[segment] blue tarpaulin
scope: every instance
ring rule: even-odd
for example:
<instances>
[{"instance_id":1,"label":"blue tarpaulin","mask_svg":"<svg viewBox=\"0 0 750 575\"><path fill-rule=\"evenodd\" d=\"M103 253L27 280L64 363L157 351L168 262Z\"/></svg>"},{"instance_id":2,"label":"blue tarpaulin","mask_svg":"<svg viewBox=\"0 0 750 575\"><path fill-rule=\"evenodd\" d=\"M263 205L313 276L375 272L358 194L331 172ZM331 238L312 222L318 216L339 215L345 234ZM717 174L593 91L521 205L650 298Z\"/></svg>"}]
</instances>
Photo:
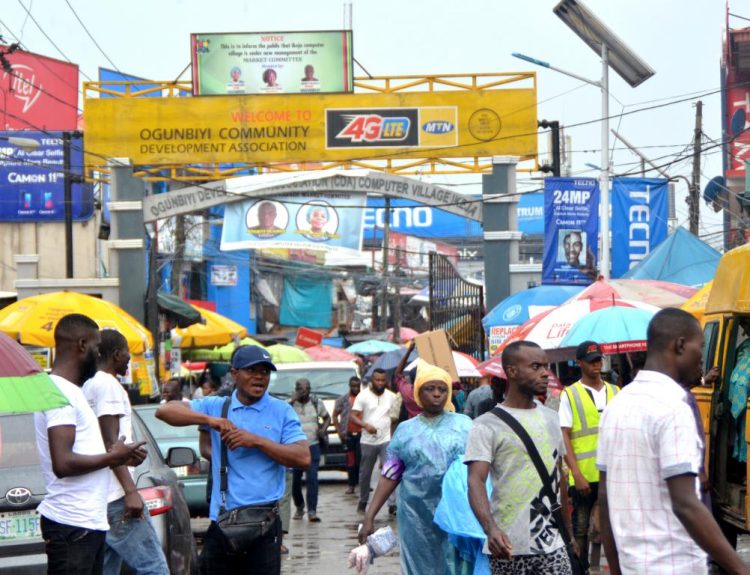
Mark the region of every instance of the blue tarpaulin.
<instances>
[{"instance_id":1,"label":"blue tarpaulin","mask_svg":"<svg viewBox=\"0 0 750 575\"><path fill-rule=\"evenodd\" d=\"M287 326L300 326L314 328L330 328L332 323L332 314L333 296L331 279L316 279L301 277L285 277L280 312L280 324Z\"/></svg>"},{"instance_id":2,"label":"blue tarpaulin","mask_svg":"<svg viewBox=\"0 0 750 575\"><path fill-rule=\"evenodd\" d=\"M696 287L700 287L714 278L721 254L710 246L683 228L678 227L641 262L626 273L622 277L626 279L641 279L666 281Z\"/></svg>"}]
</instances>

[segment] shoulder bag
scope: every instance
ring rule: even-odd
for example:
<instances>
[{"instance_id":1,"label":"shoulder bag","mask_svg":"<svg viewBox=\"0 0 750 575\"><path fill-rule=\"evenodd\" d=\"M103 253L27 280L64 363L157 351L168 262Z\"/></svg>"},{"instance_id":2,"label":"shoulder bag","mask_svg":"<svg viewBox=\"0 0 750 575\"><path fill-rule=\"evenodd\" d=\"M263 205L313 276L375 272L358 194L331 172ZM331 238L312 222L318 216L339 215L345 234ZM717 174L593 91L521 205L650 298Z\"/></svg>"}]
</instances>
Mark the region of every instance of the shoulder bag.
<instances>
[{"instance_id":1,"label":"shoulder bag","mask_svg":"<svg viewBox=\"0 0 750 575\"><path fill-rule=\"evenodd\" d=\"M584 575L586 571L585 565L578 555L574 553L571 539L563 521L562 510L558 501L558 497L553 488L553 481L532 439L517 419L512 416L509 412L499 407L495 407L491 411L494 415L503 421L519 438L524 445L530 458L536 469L542 482L544 490L552 505L551 511L566 548L572 570L573 575Z\"/></svg>"},{"instance_id":2,"label":"shoulder bag","mask_svg":"<svg viewBox=\"0 0 750 575\"><path fill-rule=\"evenodd\" d=\"M267 535L274 529L279 514L277 502L269 504L243 506L227 511L226 504L228 485L228 460L226 444L222 440L221 445L220 484L221 503L216 523L232 552L237 553L247 550L249 546L257 540ZM226 397L222 410L222 418L227 418L231 397Z\"/></svg>"}]
</instances>

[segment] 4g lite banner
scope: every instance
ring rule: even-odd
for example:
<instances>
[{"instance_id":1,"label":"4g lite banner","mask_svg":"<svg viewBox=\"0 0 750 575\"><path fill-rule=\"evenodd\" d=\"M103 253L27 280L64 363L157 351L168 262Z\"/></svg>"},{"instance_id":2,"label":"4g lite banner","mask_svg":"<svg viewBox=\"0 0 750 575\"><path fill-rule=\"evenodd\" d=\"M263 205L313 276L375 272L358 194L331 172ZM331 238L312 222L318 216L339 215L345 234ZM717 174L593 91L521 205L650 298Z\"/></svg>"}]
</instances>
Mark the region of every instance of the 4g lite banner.
<instances>
[{"instance_id":1,"label":"4g lite banner","mask_svg":"<svg viewBox=\"0 0 750 575\"><path fill-rule=\"evenodd\" d=\"M611 277L618 278L639 263L657 246L666 239L668 232L668 181L664 179L634 178L615 178L612 184L612 262Z\"/></svg>"},{"instance_id":2,"label":"4g lite banner","mask_svg":"<svg viewBox=\"0 0 750 575\"><path fill-rule=\"evenodd\" d=\"M352 31L317 31L311 32L233 33L191 34L193 82L194 95L214 95L351 92L353 87Z\"/></svg>"},{"instance_id":3,"label":"4g lite banner","mask_svg":"<svg viewBox=\"0 0 750 575\"><path fill-rule=\"evenodd\" d=\"M305 249L330 252L335 251L360 251L362 241L362 216L367 197L362 194L336 193L338 194L317 197L302 195L278 196L273 198L227 204L225 208L221 242L221 251L248 249L281 248Z\"/></svg>"},{"instance_id":4,"label":"4g lite banner","mask_svg":"<svg viewBox=\"0 0 750 575\"><path fill-rule=\"evenodd\" d=\"M542 284L555 284L586 285L596 278L598 259L599 209L599 184L595 178L545 178L544 203L545 233L542 278Z\"/></svg>"}]
</instances>

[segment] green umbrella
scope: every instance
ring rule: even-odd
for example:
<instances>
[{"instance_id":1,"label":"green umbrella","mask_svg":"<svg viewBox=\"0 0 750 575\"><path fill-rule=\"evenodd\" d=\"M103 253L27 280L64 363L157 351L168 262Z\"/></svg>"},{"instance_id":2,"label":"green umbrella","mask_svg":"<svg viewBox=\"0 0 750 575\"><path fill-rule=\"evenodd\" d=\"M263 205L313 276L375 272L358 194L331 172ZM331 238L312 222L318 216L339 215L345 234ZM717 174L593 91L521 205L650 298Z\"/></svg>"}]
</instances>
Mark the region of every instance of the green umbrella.
<instances>
[{"instance_id":1,"label":"green umbrella","mask_svg":"<svg viewBox=\"0 0 750 575\"><path fill-rule=\"evenodd\" d=\"M216 347L209 349L203 348L187 349L183 350L182 355L187 359L194 361L229 361L236 347L234 341L225 345ZM265 347L255 340L249 337L245 337L240 341L239 345L255 345L265 349Z\"/></svg>"},{"instance_id":2,"label":"green umbrella","mask_svg":"<svg viewBox=\"0 0 750 575\"><path fill-rule=\"evenodd\" d=\"M311 362L312 360L308 354L303 350L293 346L281 344L275 344L268 347L267 349L274 363L286 363Z\"/></svg>"},{"instance_id":3,"label":"green umbrella","mask_svg":"<svg viewBox=\"0 0 750 575\"><path fill-rule=\"evenodd\" d=\"M40 367L23 347L4 334L0 332L0 413L7 413L16 414L43 411L64 406L69 404L68 400L51 379Z\"/></svg>"}]
</instances>

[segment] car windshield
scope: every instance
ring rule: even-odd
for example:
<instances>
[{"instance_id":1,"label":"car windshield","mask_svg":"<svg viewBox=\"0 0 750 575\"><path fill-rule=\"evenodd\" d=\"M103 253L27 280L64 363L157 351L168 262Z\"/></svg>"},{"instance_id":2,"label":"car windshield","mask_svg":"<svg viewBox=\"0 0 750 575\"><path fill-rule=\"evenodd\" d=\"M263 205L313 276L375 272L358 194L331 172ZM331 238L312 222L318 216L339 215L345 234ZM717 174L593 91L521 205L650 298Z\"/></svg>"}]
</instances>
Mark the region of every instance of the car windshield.
<instances>
[{"instance_id":1,"label":"car windshield","mask_svg":"<svg viewBox=\"0 0 750 575\"><path fill-rule=\"evenodd\" d=\"M172 438L195 438L197 435L197 426L192 425L182 427L172 426L156 418L155 413L158 406L141 407L137 408L137 412L141 417L155 439Z\"/></svg>"},{"instance_id":2,"label":"car windshield","mask_svg":"<svg viewBox=\"0 0 750 575\"><path fill-rule=\"evenodd\" d=\"M33 415L29 414L21 415L4 415L0 417L0 469L9 468L31 467L39 465L39 458L35 438Z\"/></svg>"},{"instance_id":3,"label":"car windshield","mask_svg":"<svg viewBox=\"0 0 750 575\"><path fill-rule=\"evenodd\" d=\"M271 373L271 379L268 392L276 396L287 398L292 395L296 381L301 378L307 378L311 383L311 392L323 399L337 398L349 391L349 378L357 375L356 370L352 368L329 368L313 369L303 368L277 371Z\"/></svg>"}]
</instances>

